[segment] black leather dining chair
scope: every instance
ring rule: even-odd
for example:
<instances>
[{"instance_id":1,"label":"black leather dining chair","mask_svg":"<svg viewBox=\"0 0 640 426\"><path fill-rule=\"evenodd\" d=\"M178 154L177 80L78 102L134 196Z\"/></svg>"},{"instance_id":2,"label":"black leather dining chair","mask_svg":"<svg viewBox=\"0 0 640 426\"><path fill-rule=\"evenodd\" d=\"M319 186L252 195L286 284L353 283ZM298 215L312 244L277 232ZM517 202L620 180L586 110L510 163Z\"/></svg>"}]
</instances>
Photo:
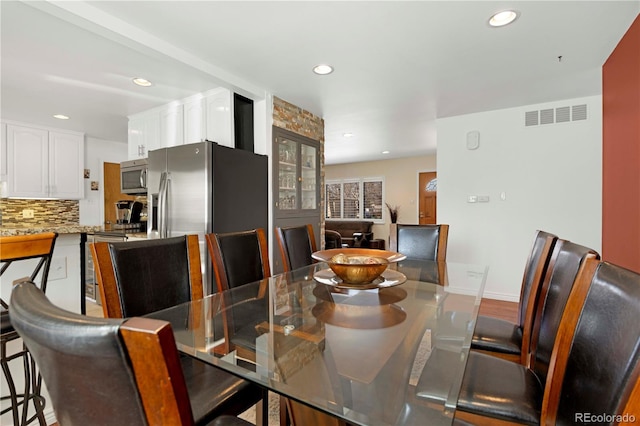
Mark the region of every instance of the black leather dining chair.
<instances>
[{"instance_id":1,"label":"black leather dining chair","mask_svg":"<svg viewBox=\"0 0 640 426\"><path fill-rule=\"evenodd\" d=\"M552 355L556 341L556 336L567 301L581 266L589 259L599 259L599 255L593 249L564 240L559 239L555 245L539 296L528 357L530 357L530 369L521 364L470 350L457 404L458 411L525 424L538 424L545 385L548 379L548 372L553 362ZM449 389L440 389L438 380L434 378L434 374L447 374L447 364L451 356L447 351L436 348L427 362L416 388L417 396L426 400L444 401Z\"/></svg>"},{"instance_id":2,"label":"black leather dining chair","mask_svg":"<svg viewBox=\"0 0 640 426\"><path fill-rule=\"evenodd\" d=\"M217 286L219 292L240 287L249 283L263 280L271 276L268 253L268 249L265 231L261 228L251 230L225 233L207 233L205 237L212 262ZM255 340L258 335L257 326L266 320L268 313L267 298L257 296L251 303L244 303L225 311L224 320L226 324L224 328L224 337L225 353L236 350L239 356L255 362L256 354ZM228 300L224 303L233 304L233 300ZM228 298L233 299L233 292Z\"/></svg>"},{"instance_id":3,"label":"black leather dining chair","mask_svg":"<svg viewBox=\"0 0 640 426\"><path fill-rule=\"evenodd\" d=\"M252 282L258 281L267 278L271 275L269 261L267 240L264 229L260 228L254 230L225 233L210 233L205 235L209 252L213 263L215 277L218 291L222 291Z\"/></svg>"},{"instance_id":4,"label":"black leather dining chair","mask_svg":"<svg viewBox=\"0 0 640 426\"><path fill-rule=\"evenodd\" d=\"M101 294L104 314L108 318L126 318L139 316L204 297L198 239L197 234L178 237L127 242L98 242L91 245L97 279ZM185 376L194 413L197 423L224 414L238 415L257 403L258 417L266 421L266 390L190 356L182 355L180 359Z\"/></svg>"},{"instance_id":5,"label":"black leather dining chair","mask_svg":"<svg viewBox=\"0 0 640 426\"><path fill-rule=\"evenodd\" d=\"M247 426L251 424L235 417L223 416L207 421L195 421L197 408L193 405L181 366L170 324L164 321L136 317L129 319L109 319L90 317L69 312L52 304L31 281L22 281L13 289L11 300L11 320L36 360L48 389L58 424L66 426L81 425L126 426L167 425L190 425Z\"/></svg>"},{"instance_id":6,"label":"black leather dining chair","mask_svg":"<svg viewBox=\"0 0 640 426\"><path fill-rule=\"evenodd\" d=\"M276 236L283 264L284 272L286 272L306 266L310 265L315 262L311 256L317 250L313 228L311 224L288 227L276 227Z\"/></svg>"},{"instance_id":7,"label":"black leather dining chair","mask_svg":"<svg viewBox=\"0 0 640 426\"><path fill-rule=\"evenodd\" d=\"M527 393L525 388L513 389L512 397L518 397L516 404L504 413L492 412L492 417L513 418L517 410L522 410L521 422L529 424L561 425L595 423L605 425L634 423L640 416L640 300L640 274L591 257L586 259L576 280L561 319L553 350L549 355L548 375L542 396L532 393ZM456 415L475 424L482 424L486 419L462 411L461 406ZM478 403L497 395L477 393ZM503 375L494 381L507 380L512 377ZM510 362L496 359L505 365Z\"/></svg>"},{"instance_id":8,"label":"black leather dining chair","mask_svg":"<svg viewBox=\"0 0 640 426\"><path fill-rule=\"evenodd\" d=\"M0 363L9 392L8 396L1 398L9 400L10 404L0 412L1 415L11 411L14 426L28 424L37 419L41 426L47 426L43 411L46 403L41 393L41 377L27 347L23 344L19 350L10 353L8 345L20 338L9 318L9 304L4 300L0 299L0 314L1 322L0 345ZM50 267L56 240L58 233L40 233L40 234L0 237L0 261L2 265L0 269L0 277L4 274L12 264L30 261L35 265L29 277L31 281L39 281L40 289L46 291ZM23 369L23 391L18 391L16 382L11 372L13 366L21 365ZM34 414L30 417L29 410L32 406Z\"/></svg>"},{"instance_id":9,"label":"black leather dining chair","mask_svg":"<svg viewBox=\"0 0 640 426\"><path fill-rule=\"evenodd\" d=\"M525 267L520 292L520 296L516 323L511 322L503 319L478 315L470 348L526 365L527 357L534 317L536 311L539 291L551 258L552 251L558 238L554 235L545 231L537 230L532 247Z\"/></svg>"},{"instance_id":10,"label":"black leather dining chair","mask_svg":"<svg viewBox=\"0 0 640 426\"><path fill-rule=\"evenodd\" d=\"M411 259L433 261L446 261L449 225L445 224L431 225L417 225L397 224L392 230L390 236L390 250L406 255L407 259Z\"/></svg>"}]
</instances>

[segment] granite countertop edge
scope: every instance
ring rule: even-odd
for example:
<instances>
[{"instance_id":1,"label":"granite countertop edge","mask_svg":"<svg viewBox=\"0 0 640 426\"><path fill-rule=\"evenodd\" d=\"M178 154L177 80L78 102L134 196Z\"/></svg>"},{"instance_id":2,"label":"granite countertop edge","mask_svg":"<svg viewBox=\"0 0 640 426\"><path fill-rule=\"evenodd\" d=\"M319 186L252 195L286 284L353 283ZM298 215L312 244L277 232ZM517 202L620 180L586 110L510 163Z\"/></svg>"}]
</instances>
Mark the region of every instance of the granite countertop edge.
<instances>
[{"instance_id":1,"label":"granite countertop edge","mask_svg":"<svg viewBox=\"0 0 640 426\"><path fill-rule=\"evenodd\" d=\"M48 232L56 232L59 234L66 234L89 233L99 232L104 229L100 226L79 225L73 224L68 224L64 225L39 225L19 227L13 226L0 226L0 236L6 236L27 235Z\"/></svg>"}]
</instances>

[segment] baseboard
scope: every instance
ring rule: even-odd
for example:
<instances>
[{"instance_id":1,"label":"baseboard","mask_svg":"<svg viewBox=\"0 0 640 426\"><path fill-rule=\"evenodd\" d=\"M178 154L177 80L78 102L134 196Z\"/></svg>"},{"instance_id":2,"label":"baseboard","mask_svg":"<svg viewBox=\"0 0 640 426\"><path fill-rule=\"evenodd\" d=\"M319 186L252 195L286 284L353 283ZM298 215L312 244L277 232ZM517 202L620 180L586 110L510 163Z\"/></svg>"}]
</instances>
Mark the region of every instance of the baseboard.
<instances>
[{"instance_id":1,"label":"baseboard","mask_svg":"<svg viewBox=\"0 0 640 426\"><path fill-rule=\"evenodd\" d=\"M48 409L46 406L44 412L43 412L45 419L47 425L52 425L57 423L57 419L54 412L53 408L49 406Z\"/></svg>"},{"instance_id":2,"label":"baseboard","mask_svg":"<svg viewBox=\"0 0 640 426\"><path fill-rule=\"evenodd\" d=\"M518 303L519 301L519 295L515 296L511 294L504 293L488 292L484 291L483 298L489 299L493 299Z\"/></svg>"}]
</instances>

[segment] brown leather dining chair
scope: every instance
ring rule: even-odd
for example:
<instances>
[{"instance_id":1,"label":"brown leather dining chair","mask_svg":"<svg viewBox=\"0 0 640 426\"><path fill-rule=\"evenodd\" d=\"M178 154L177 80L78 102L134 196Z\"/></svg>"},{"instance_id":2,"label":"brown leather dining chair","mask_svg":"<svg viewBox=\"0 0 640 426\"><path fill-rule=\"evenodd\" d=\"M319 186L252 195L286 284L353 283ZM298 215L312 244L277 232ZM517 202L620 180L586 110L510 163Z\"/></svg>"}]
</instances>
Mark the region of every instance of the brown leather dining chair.
<instances>
[{"instance_id":1,"label":"brown leather dining chair","mask_svg":"<svg viewBox=\"0 0 640 426\"><path fill-rule=\"evenodd\" d=\"M552 353L556 340L556 336L567 301L581 266L589 259L599 259L599 255L592 249L559 238L554 247L549 266L540 290L532 333L531 344L528 352L530 368L518 363L474 351L469 352L467 363L457 404L457 412L469 413L469 416L484 416L524 424L538 424L545 386L550 377L548 373L553 363ZM441 401L446 398L448 390L440 389L435 374L446 374L452 355L447 351L436 348L429 358L416 387L417 396L428 401L432 400Z\"/></svg>"},{"instance_id":2,"label":"brown leather dining chair","mask_svg":"<svg viewBox=\"0 0 640 426\"><path fill-rule=\"evenodd\" d=\"M91 249L102 299L104 315L108 318L128 318L143 315L203 297L203 288L198 238L196 234L178 237L128 242L98 242L91 245ZM266 390L197 359L183 354L180 359L187 384L196 422L205 421L223 414L237 415L256 404L258 416L264 420L266 416Z\"/></svg>"},{"instance_id":3,"label":"brown leather dining chair","mask_svg":"<svg viewBox=\"0 0 640 426\"><path fill-rule=\"evenodd\" d=\"M471 345L472 349L513 361L521 363L526 366L529 345L534 318L536 311L539 291L551 258L552 252L558 237L545 231L537 230L524 272L520 293L517 322L515 323L502 319L480 315L477 318Z\"/></svg>"},{"instance_id":4,"label":"brown leather dining chair","mask_svg":"<svg viewBox=\"0 0 640 426\"><path fill-rule=\"evenodd\" d=\"M518 393L521 398L509 413L516 409L523 409L537 416L533 420L524 415L529 424L583 424L591 422L607 425L634 423L640 416L640 302L640 274L591 257L586 259L577 277L561 318L553 350L549 355L548 374L542 397L526 393L522 388ZM486 419L458 411L458 416L475 424L484 424ZM479 398L495 396L481 393ZM496 418L500 413L492 413ZM501 380L509 379L503 376Z\"/></svg>"},{"instance_id":5,"label":"brown leather dining chair","mask_svg":"<svg viewBox=\"0 0 640 426\"><path fill-rule=\"evenodd\" d=\"M253 230L224 233L211 233L205 235L210 256L212 260L217 287L220 292L231 289L237 288L249 283L263 280L271 276L266 235L264 229L258 228ZM228 353L233 350L237 351L239 356L255 362L256 353L255 340L258 335L256 326L265 321L268 314L267 299L257 294L255 300L250 303L245 303L226 311L223 320L225 324L223 328L224 334L224 352Z\"/></svg>"},{"instance_id":6,"label":"brown leather dining chair","mask_svg":"<svg viewBox=\"0 0 640 426\"><path fill-rule=\"evenodd\" d=\"M446 261L449 225L445 224L431 225L417 225L397 224L394 232L393 228L390 237L390 250L406 255L408 259L438 261Z\"/></svg>"},{"instance_id":7,"label":"brown leather dining chair","mask_svg":"<svg viewBox=\"0 0 640 426\"><path fill-rule=\"evenodd\" d=\"M258 228L253 230L224 233L211 233L205 235L209 252L213 263L214 273L218 291L222 291L267 278L271 275L269 262L267 241L264 229Z\"/></svg>"},{"instance_id":8,"label":"brown leather dining chair","mask_svg":"<svg viewBox=\"0 0 640 426\"><path fill-rule=\"evenodd\" d=\"M20 338L10 320L9 307L5 300L0 299L1 330L0 339L0 362L9 392L9 396L1 398L10 400L10 405L1 411L0 415L11 411L14 426L28 424L37 418L41 426L46 426L46 422L43 412L46 402L41 394L41 378L28 349L23 345L19 350L9 353L8 344ZM40 234L0 237L0 261L2 265L0 269L0 277L4 274L12 264L16 263L30 262L35 265L30 275L30 281L39 281L40 290L46 291L50 267L56 240L58 233L40 233ZM20 364L23 368L23 390L19 393L10 366ZM28 418L31 405L35 414Z\"/></svg>"},{"instance_id":9,"label":"brown leather dining chair","mask_svg":"<svg viewBox=\"0 0 640 426\"><path fill-rule=\"evenodd\" d=\"M284 272L286 272L313 264L315 261L311 256L317 250L316 245L313 227L310 223L306 225L287 227L276 227L276 235L283 264Z\"/></svg>"},{"instance_id":10,"label":"brown leather dining chair","mask_svg":"<svg viewBox=\"0 0 640 426\"><path fill-rule=\"evenodd\" d=\"M196 421L194 415L195 410L182 369L171 326L168 322L137 317L126 319L109 319L90 317L69 312L52 304L31 281L22 281L13 288L11 299L11 319L17 331L27 344L41 371L48 389L59 425L97 425L110 426L176 425L247 426L251 424L236 417L221 416L208 422Z\"/></svg>"}]
</instances>

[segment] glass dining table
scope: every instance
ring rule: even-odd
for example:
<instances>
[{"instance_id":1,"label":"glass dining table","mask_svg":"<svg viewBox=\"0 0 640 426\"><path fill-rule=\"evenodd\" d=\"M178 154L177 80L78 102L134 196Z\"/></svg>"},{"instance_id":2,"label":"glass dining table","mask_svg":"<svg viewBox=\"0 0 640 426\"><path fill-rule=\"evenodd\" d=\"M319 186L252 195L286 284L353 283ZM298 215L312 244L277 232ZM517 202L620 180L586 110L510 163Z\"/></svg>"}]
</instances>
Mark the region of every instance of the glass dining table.
<instances>
[{"instance_id":1,"label":"glass dining table","mask_svg":"<svg viewBox=\"0 0 640 426\"><path fill-rule=\"evenodd\" d=\"M488 269L483 265L406 260L390 265L377 286L363 290L346 286L332 277L327 263L319 263L153 313L146 317L170 321L179 350L264 387L300 405L357 425L446 425L452 422ZM444 348L449 357L447 364L427 362L434 348ZM420 390L425 380L436 381L426 388L439 390L436 395L425 395Z\"/></svg>"}]
</instances>

